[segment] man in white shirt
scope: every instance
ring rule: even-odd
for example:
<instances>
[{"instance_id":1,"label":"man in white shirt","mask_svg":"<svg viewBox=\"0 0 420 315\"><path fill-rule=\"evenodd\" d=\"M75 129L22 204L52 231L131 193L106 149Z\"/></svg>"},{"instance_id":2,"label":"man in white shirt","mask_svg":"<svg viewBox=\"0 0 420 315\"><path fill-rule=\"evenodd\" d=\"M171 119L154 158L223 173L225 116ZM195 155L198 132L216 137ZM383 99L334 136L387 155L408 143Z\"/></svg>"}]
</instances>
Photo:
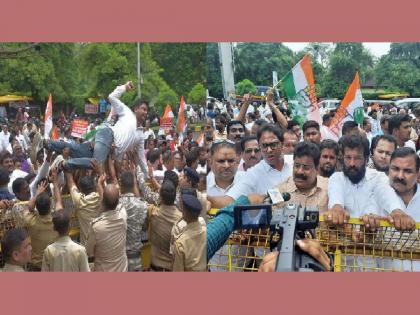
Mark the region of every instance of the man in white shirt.
<instances>
[{"instance_id":1,"label":"man in white shirt","mask_svg":"<svg viewBox=\"0 0 420 315\"><path fill-rule=\"evenodd\" d=\"M242 158L241 162L238 169L240 171L246 171L260 162L262 158L262 155L261 150L256 137L254 136L247 136L249 137L245 137L241 140Z\"/></svg>"},{"instance_id":2,"label":"man in white shirt","mask_svg":"<svg viewBox=\"0 0 420 315\"><path fill-rule=\"evenodd\" d=\"M7 124L3 124L2 126L2 130L0 133L0 151L9 151L11 154L12 152L12 148L10 142L10 133L8 130L8 126Z\"/></svg>"},{"instance_id":3,"label":"man in white shirt","mask_svg":"<svg viewBox=\"0 0 420 315\"><path fill-rule=\"evenodd\" d=\"M154 140L156 137L154 132L150 127L150 120L146 120L145 125L144 131L144 135L145 139L149 139L149 138L151 135Z\"/></svg>"},{"instance_id":4,"label":"man in white shirt","mask_svg":"<svg viewBox=\"0 0 420 315\"><path fill-rule=\"evenodd\" d=\"M93 153L93 157L75 158L67 160L64 164L64 167L69 169L74 168L91 168L91 162L92 158L96 160L103 164L107 157L113 143L115 146L117 160L122 160L123 154L134 146L139 141L144 140L143 131L138 134L138 124L147 114L148 108L146 102L140 102L134 105L134 114L130 108L120 101L120 98L124 92L134 89L132 82L130 81L123 85L119 86L108 96L110 101L113 114L118 116L117 122L112 126L106 126L98 130L95 136L95 144ZM139 148L139 159L142 161L145 159L141 155L140 151L145 149Z\"/></svg>"},{"instance_id":5,"label":"man in white shirt","mask_svg":"<svg viewBox=\"0 0 420 315\"><path fill-rule=\"evenodd\" d=\"M415 143L410 139L411 131L412 127L411 126L411 117L408 115L402 115L393 115L389 120L388 124L388 128L389 134L395 137L397 141L398 147L409 147L416 151Z\"/></svg>"},{"instance_id":6,"label":"man in white shirt","mask_svg":"<svg viewBox=\"0 0 420 315\"><path fill-rule=\"evenodd\" d=\"M330 224L341 225L348 222L349 217L358 218L366 214L384 215L380 210L380 207L392 215L395 210L395 215L400 211L401 205L395 192L390 185L386 175L373 169L365 168L369 157L369 144L365 137L359 135L343 136L340 141L341 145L341 152L343 156L343 171L334 173L329 179L328 191L329 203L329 210L326 215L326 222Z\"/></svg>"},{"instance_id":7,"label":"man in white shirt","mask_svg":"<svg viewBox=\"0 0 420 315\"><path fill-rule=\"evenodd\" d=\"M224 197L216 197L208 198L212 203L212 207L221 208L231 203L242 195L247 195L251 193L262 194L266 194L267 190L277 186L284 182L288 177L292 175L293 165L293 160L288 161L284 158L282 153L283 133L277 126L270 124L266 124L259 129L257 135L259 144L262 150L263 160L246 172L239 182L234 185Z\"/></svg>"},{"instance_id":8,"label":"man in white shirt","mask_svg":"<svg viewBox=\"0 0 420 315\"><path fill-rule=\"evenodd\" d=\"M206 178L207 196L210 197L224 196L240 178L236 176L238 167L235 145L232 141L225 140L223 141L213 143L211 150L211 156L210 163L211 171Z\"/></svg>"}]
</instances>

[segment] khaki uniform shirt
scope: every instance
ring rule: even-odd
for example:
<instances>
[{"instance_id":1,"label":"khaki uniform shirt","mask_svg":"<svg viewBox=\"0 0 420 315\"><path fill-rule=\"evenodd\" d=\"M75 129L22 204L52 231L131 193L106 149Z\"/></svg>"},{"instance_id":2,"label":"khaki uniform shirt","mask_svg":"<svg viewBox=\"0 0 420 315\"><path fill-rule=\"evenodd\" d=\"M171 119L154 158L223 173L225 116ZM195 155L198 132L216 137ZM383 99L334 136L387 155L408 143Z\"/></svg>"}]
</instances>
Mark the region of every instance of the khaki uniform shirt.
<instances>
[{"instance_id":1,"label":"khaki uniform shirt","mask_svg":"<svg viewBox=\"0 0 420 315\"><path fill-rule=\"evenodd\" d=\"M0 270L3 272L25 272L25 271L22 266L14 265L6 263L2 269Z\"/></svg>"},{"instance_id":2,"label":"khaki uniform shirt","mask_svg":"<svg viewBox=\"0 0 420 315\"><path fill-rule=\"evenodd\" d=\"M104 212L96 219L91 223L88 234L86 246L87 253L89 257L94 256L95 260L94 265L94 271L103 271L120 272L127 271L126 240L126 233L127 227L125 209L121 210L112 210Z\"/></svg>"},{"instance_id":3,"label":"khaki uniform shirt","mask_svg":"<svg viewBox=\"0 0 420 315\"><path fill-rule=\"evenodd\" d=\"M80 244L85 245L90 224L93 219L97 218L99 214L100 206L99 194L96 192L90 193L89 195L85 195L78 190L77 187L73 186L70 192L74 206L76 215L80 225Z\"/></svg>"},{"instance_id":4,"label":"khaki uniform shirt","mask_svg":"<svg viewBox=\"0 0 420 315\"><path fill-rule=\"evenodd\" d=\"M172 256L170 253L170 248L171 232L174 225L177 221L181 219L182 214L175 205L170 206L166 205L162 205L159 207L152 206L150 209L150 216L149 237L151 244L151 263L157 267L163 268L168 270L172 270Z\"/></svg>"},{"instance_id":5,"label":"khaki uniform shirt","mask_svg":"<svg viewBox=\"0 0 420 315\"><path fill-rule=\"evenodd\" d=\"M44 252L42 266L42 271L65 272L77 272L82 271L86 272L90 271L85 247L73 242L69 236L63 236L65 237L60 237L57 241L47 247Z\"/></svg>"},{"instance_id":6,"label":"khaki uniform shirt","mask_svg":"<svg viewBox=\"0 0 420 315\"><path fill-rule=\"evenodd\" d=\"M291 198L287 203L293 203L301 205L303 207L318 207L320 213L325 213L328 209L328 178L317 176L317 183L315 187L308 193L303 193L298 190L295 184L292 175L286 181L278 186L278 188L281 193L286 192L290 193Z\"/></svg>"},{"instance_id":7,"label":"khaki uniform shirt","mask_svg":"<svg viewBox=\"0 0 420 315\"><path fill-rule=\"evenodd\" d=\"M52 219L52 215L48 214L44 216L40 216L38 213L32 212L28 212L24 214L25 226L31 239L32 251L32 257L31 264L36 267L41 268L42 264L42 260L44 252L48 245L52 244L58 237L58 233L54 229Z\"/></svg>"},{"instance_id":8,"label":"khaki uniform shirt","mask_svg":"<svg viewBox=\"0 0 420 315\"><path fill-rule=\"evenodd\" d=\"M207 267L206 246L206 228L198 221L188 224L182 232L175 238L173 246L173 271L206 271Z\"/></svg>"}]
</instances>

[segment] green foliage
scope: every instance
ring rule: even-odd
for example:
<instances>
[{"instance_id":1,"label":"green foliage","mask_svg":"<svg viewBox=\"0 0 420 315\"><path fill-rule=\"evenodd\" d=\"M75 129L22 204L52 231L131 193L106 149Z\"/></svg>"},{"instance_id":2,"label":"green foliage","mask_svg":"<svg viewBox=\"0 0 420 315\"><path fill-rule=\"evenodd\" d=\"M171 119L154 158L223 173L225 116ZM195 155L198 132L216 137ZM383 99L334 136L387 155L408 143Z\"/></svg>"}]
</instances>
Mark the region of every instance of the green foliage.
<instances>
[{"instance_id":1,"label":"green foliage","mask_svg":"<svg viewBox=\"0 0 420 315\"><path fill-rule=\"evenodd\" d=\"M162 70L161 76L178 95L187 95L190 90L198 83L202 83L205 84L207 77L206 48L207 43L150 43L153 58Z\"/></svg>"},{"instance_id":2,"label":"green foliage","mask_svg":"<svg viewBox=\"0 0 420 315\"><path fill-rule=\"evenodd\" d=\"M243 95L250 92L255 95L257 93L257 89L253 82L247 79L245 79L237 83L235 88L236 90L236 94L239 95Z\"/></svg>"},{"instance_id":3,"label":"green foliage","mask_svg":"<svg viewBox=\"0 0 420 315\"><path fill-rule=\"evenodd\" d=\"M216 98L223 99L223 90L221 74L219 54L218 47L218 43L207 43L207 62L208 68L207 83L207 87L209 91L209 95Z\"/></svg>"},{"instance_id":4,"label":"green foliage","mask_svg":"<svg viewBox=\"0 0 420 315\"><path fill-rule=\"evenodd\" d=\"M390 53L382 57L375 68L374 75L378 84L385 86L390 90L394 91L407 92L412 96L420 96L420 43L393 43L391 46Z\"/></svg>"},{"instance_id":5,"label":"green foliage","mask_svg":"<svg viewBox=\"0 0 420 315\"><path fill-rule=\"evenodd\" d=\"M364 48L362 43L336 43L334 51L332 52L328 63L327 72L321 82L322 88L322 96L329 97L343 98L350 84L354 78L356 72L358 71L361 78L361 84L372 77L373 61L372 55Z\"/></svg>"},{"instance_id":6,"label":"green foliage","mask_svg":"<svg viewBox=\"0 0 420 315\"><path fill-rule=\"evenodd\" d=\"M235 70L235 81L237 82L245 79L249 79L257 85L272 85L272 72L276 70L279 75L279 79L289 71L298 60L290 49L280 43L239 43L234 50Z\"/></svg>"},{"instance_id":7,"label":"green foliage","mask_svg":"<svg viewBox=\"0 0 420 315\"><path fill-rule=\"evenodd\" d=\"M187 100L189 104L200 105L205 105L206 103L206 90L203 84L199 83L193 87L188 95L188 96Z\"/></svg>"}]
</instances>

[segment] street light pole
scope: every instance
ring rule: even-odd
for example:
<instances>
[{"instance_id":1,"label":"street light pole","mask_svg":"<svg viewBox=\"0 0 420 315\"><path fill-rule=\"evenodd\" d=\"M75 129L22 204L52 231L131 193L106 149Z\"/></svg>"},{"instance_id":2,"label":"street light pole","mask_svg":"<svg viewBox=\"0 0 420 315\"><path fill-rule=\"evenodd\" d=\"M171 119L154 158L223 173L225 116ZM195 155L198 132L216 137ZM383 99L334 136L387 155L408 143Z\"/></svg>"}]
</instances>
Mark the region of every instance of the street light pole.
<instances>
[{"instance_id":1,"label":"street light pole","mask_svg":"<svg viewBox=\"0 0 420 315\"><path fill-rule=\"evenodd\" d=\"M138 99L141 99L141 82L140 65L140 44L138 41L137 46L137 71L138 89Z\"/></svg>"}]
</instances>

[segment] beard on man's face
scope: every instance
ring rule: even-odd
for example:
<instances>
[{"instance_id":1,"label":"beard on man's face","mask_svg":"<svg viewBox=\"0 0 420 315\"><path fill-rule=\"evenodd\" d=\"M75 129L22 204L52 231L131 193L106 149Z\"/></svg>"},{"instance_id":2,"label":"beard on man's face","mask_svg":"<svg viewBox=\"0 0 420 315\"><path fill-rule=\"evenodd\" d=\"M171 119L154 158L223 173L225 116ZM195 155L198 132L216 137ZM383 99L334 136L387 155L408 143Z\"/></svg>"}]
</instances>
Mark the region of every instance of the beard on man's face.
<instances>
[{"instance_id":1,"label":"beard on man's face","mask_svg":"<svg viewBox=\"0 0 420 315\"><path fill-rule=\"evenodd\" d=\"M389 170L389 165L384 166L380 166L380 165L376 163L374 159L372 159L372 161L376 170L380 172L385 172L386 174Z\"/></svg>"},{"instance_id":2,"label":"beard on man's face","mask_svg":"<svg viewBox=\"0 0 420 315\"><path fill-rule=\"evenodd\" d=\"M330 177L336 170L335 166L332 166L327 164L320 168L320 169L322 176L326 177Z\"/></svg>"},{"instance_id":3,"label":"beard on man's face","mask_svg":"<svg viewBox=\"0 0 420 315\"><path fill-rule=\"evenodd\" d=\"M367 166L363 165L359 168L355 167L356 166L351 167L347 167L344 163L343 168L343 172L345 176L349 178L349 179L353 184L357 184L358 183L364 178L366 171L366 167Z\"/></svg>"}]
</instances>

